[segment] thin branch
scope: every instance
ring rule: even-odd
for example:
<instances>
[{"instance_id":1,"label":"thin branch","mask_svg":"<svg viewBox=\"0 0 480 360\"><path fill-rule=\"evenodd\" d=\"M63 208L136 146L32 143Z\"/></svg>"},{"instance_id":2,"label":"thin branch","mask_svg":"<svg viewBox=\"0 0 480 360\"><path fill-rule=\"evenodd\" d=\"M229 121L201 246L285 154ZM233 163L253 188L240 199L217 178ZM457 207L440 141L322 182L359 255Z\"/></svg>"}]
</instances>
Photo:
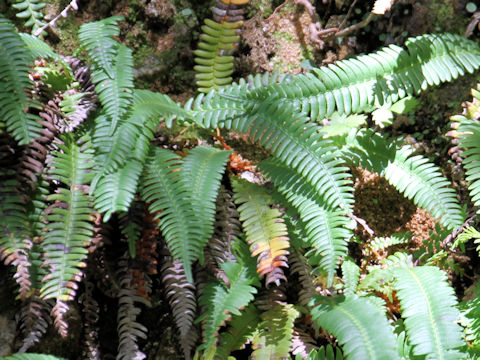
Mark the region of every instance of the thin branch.
<instances>
[{"instance_id":1,"label":"thin branch","mask_svg":"<svg viewBox=\"0 0 480 360\"><path fill-rule=\"evenodd\" d=\"M78 10L77 0L72 0L62 12L49 22L34 32L33 35L37 37L41 35L43 31L45 31L48 27L52 27L53 28L56 24L56 23L60 18L61 17L65 18L68 16L68 12L72 9L74 10Z\"/></svg>"}]
</instances>

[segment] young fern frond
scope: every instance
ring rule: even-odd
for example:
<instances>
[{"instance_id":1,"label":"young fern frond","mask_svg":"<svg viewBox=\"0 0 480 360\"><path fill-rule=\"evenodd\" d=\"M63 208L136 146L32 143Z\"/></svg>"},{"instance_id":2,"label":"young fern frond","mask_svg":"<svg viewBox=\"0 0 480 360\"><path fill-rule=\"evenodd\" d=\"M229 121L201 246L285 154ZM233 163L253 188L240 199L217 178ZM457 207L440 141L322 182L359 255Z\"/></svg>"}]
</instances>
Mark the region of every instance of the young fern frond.
<instances>
[{"instance_id":1,"label":"young fern frond","mask_svg":"<svg viewBox=\"0 0 480 360\"><path fill-rule=\"evenodd\" d=\"M434 217L438 219L442 225L453 230L461 226L465 220L465 215L457 200L455 191L447 186L451 185L441 173L439 168L434 165L421 155L413 155L414 150L407 146L399 147L390 140L386 140L381 135L369 131L358 133L353 146L353 153L359 151L356 156L357 164L370 170L377 172L384 177L400 192L410 199L418 206L426 210Z\"/></svg>"},{"instance_id":2,"label":"young fern frond","mask_svg":"<svg viewBox=\"0 0 480 360\"><path fill-rule=\"evenodd\" d=\"M10 21L5 18L0 13L0 49L2 53L0 57L0 77L2 80L0 83L0 117L6 124L7 130L16 141L21 145L29 143L40 134L40 125L37 123L38 117L28 112L31 100L27 94L27 90L33 85L29 79L29 69L28 64L31 63L32 55L25 45L20 36L16 33L14 28Z\"/></svg>"},{"instance_id":3,"label":"young fern frond","mask_svg":"<svg viewBox=\"0 0 480 360\"><path fill-rule=\"evenodd\" d=\"M38 10L45 8L46 4L40 0L13 0L12 7L19 11L15 16L22 19L27 19L24 25L27 27L32 27L32 33L43 26L45 23L42 21L43 17L43 13Z\"/></svg>"},{"instance_id":4,"label":"young fern frond","mask_svg":"<svg viewBox=\"0 0 480 360\"><path fill-rule=\"evenodd\" d=\"M388 323L386 316L367 300L363 298L354 296L346 297L340 295L333 297L328 297L314 296L310 304L314 307L311 313L314 321L321 327L337 338L347 359L364 360L370 360L377 359L388 360L396 358L396 340L391 327Z\"/></svg>"},{"instance_id":5,"label":"young fern frond","mask_svg":"<svg viewBox=\"0 0 480 360\"><path fill-rule=\"evenodd\" d=\"M55 205L47 216L48 223L46 227L45 239L42 245L45 252L45 264L50 267L50 272L44 277L41 292L42 299L56 298L57 304L52 311L56 318L56 324L62 334L66 336L66 328L62 324L62 316L69 309L65 302L73 300L75 296L78 282L82 274L80 268L85 267L85 260L88 252L86 248L93 235L93 222L91 200L88 195L88 185L92 179L93 151L90 140L87 135L77 140L72 134L66 134L62 137L64 144L58 144L61 151L54 152L54 156L50 172L53 179L62 183L64 187L59 188L56 193L48 196L48 201L54 201Z\"/></svg>"},{"instance_id":6,"label":"young fern frond","mask_svg":"<svg viewBox=\"0 0 480 360\"><path fill-rule=\"evenodd\" d=\"M200 36L199 49L194 51L196 65L195 67L198 91L206 93L213 89L217 90L221 86L229 85L232 80L231 75L233 72L233 62L234 58L230 54L236 47L240 38L236 31L242 26L243 21L229 22L217 22L209 19L205 19L205 23L202 27L203 32Z\"/></svg>"},{"instance_id":7,"label":"young fern frond","mask_svg":"<svg viewBox=\"0 0 480 360\"><path fill-rule=\"evenodd\" d=\"M252 301L257 290L251 284L257 280L249 276L250 275L249 268L240 263L226 262L220 265L228 279L228 285L220 281L210 283L205 287L204 292L200 300L200 305L205 309L203 315L196 321L203 321L204 335L204 342L200 347L210 354L215 348L219 328L233 315L241 315L240 310L246 306Z\"/></svg>"},{"instance_id":8,"label":"young fern frond","mask_svg":"<svg viewBox=\"0 0 480 360\"><path fill-rule=\"evenodd\" d=\"M409 342L413 345L413 353L417 356L425 355L432 358L443 359L464 359L463 355L458 349L465 345L460 327L457 323L460 314L456 308L457 303L453 288L449 286L444 272L433 266L412 267L404 266L393 270L395 278L394 286L401 305Z\"/></svg>"},{"instance_id":9,"label":"young fern frond","mask_svg":"<svg viewBox=\"0 0 480 360\"><path fill-rule=\"evenodd\" d=\"M252 346L254 350L252 354L252 359L256 360L267 359L281 359L289 357L290 349L292 344L293 328L294 322L300 313L290 304L276 304L275 306L261 315L262 320L252 341Z\"/></svg>"},{"instance_id":10,"label":"young fern frond","mask_svg":"<svg viewBox=\"0 0 480 360\"><path fill-rule=\"evenodd\" d=\"M252 256L258 256L257 261L257 271L260 276L267 275L267 284L270 282L276 282L278 286L283 273L282 271L280 277L273 278L269 278L276 268L281 267L288 267L287 259L289 244L287 229L281 218L281 214L279 210L271 207L273 204L273 198L259 185L240 180L232 179L232 184L234 191L234 198L237 205L240 216L240 220L244 228Z\"/></svg>"},{"instance_id":11,"label":"young fern frond","mask_svg":"<svg viewBox=\"0 0 480 360\"><path fill-rule=\"evenodd\" d=\"M280 193L284 195L287 201L296 208L304 225L305 233L306 237L305 241L310 249L306 254L311 264L319 265L320 269L328 274L328 284L331 286L340 257L345 256L347 252L347 248L348 240L351 236L351 232L348 228L349 219L344 216L344 211L334 209L326 204L322 194L317 192L315 188L308 183L304 182L302 178L288 167L275 160L263 160L260 167L272 181ZM328 191L325 196L329 196Z\"/></svg>"}]
</instances>

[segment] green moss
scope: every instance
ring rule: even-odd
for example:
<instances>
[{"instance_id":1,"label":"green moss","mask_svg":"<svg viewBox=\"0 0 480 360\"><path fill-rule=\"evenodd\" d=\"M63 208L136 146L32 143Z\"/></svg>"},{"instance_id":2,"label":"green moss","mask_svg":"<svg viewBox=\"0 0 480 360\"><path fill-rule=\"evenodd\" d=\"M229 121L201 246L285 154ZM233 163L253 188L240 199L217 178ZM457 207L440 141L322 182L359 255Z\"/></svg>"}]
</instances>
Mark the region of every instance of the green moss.
<instances>
[{"instance_id":1,"label":"green moss","mask_svg":"<svg viewBox=\"0 0 480 360\"><path fill-rule=\"evenodd\" d=\"M462 34L469 20L460 12L456 10L452 0L427 0L426 5L428 12L429 22L434 26L433 30L437 32L449 32Z\"/></svg>"}]
</instances>

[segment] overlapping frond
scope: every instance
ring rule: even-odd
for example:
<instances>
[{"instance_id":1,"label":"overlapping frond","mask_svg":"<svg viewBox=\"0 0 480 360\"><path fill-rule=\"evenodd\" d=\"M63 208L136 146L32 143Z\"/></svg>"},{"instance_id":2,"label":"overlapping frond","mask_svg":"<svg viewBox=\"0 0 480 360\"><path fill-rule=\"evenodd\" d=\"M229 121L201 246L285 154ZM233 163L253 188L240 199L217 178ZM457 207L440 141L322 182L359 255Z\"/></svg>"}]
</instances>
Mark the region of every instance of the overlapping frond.
<instances>
[{"instance_id":1,"label":"overlapping frond","mask_svg":"<svg viewBox=\"0 0 480 360\"><path fill-rule=\"evenodd\" d=\"M290 304L278 304L261 315L262 320L252 341L252 346L254 350L252 356L252 360L271 359L281 359L289 357L290 349L292 344L293 328L295 319L299 316L299 312Z\"/></svg>"},{"instance_id":2,"label":"overlapping frond","mask_svg":"<svg viewBox=\"0 0 480 360\"><path fill-rule=\"evenodd\" d=\"M231 151L223 151L212 147L202 146L198 146L191 150L188 155L184 158L181 170L183 180L187 188L190 189L193 205L201 215L199 219L201 223L203 236L202 243L206 244L208 240L213 234L216 209L216 200L220 185L221 180Z\"/></svg>"},{"instance_id":3,"label":"overlapping frond","mask_svg":"<svg viewBox=\"0 0 480 360\"><path fill-rule=\"evenodd\" d=\"M326 297L316 296L312 299L311 306L315 306L311 313L313 318L319 326L326 330L337 338L347 359L364 360L380 359L387 360L396 359L396 341L392 329L388 323L386 316L382 313L366 299L354 296L346 297L339 295L333 297Z\"/></svg>"},{"instance_id":4,"label":"overlapping frond","mask_svg":"<svg viewBox=\"0 0 480 360\"><path fill-rule=\"evenodd\" d=\"M0 47L2 54L0 57L0 77L2 80L0 83L0 118L6 123L7 131L21 144L26 144L33 141L33 139L39 135L40 127L36 120L39 118L28 112L31 101L26 91L33 85L29 79L29 69L28 64L31 62L32 56L10 21L5 18L0 13Z\"/></svg>"},{"instance_id":5,"label":"overlapping frond","mask_svg":"<svg viewBox=\"0 0 480 360\"><path fill-rule=\"evenodd\" d=\"M192 284L193 278L191 267L193 262L199 258L204 246L202 227L201 223L198 219L199 214L191 199L191 193L185 185L181 172L182 162L181 157L165 149L155 148L146 165L142 189L142 198L149 203L149 211L160 219L160 227L174 259L180 260L183 264L187 280Z\"/></svg>"},{"instance_id":6,"label":"overlapping frond","mask_svg":"<svg viewBox=\"0 0 480 360\"><path fill-rule=\"evenodd\" d=\"M413 345L413 354L420 356L424 355L433 359L463 359L464 355L457 349L466 344L462 338L461 328L458 324L459 312L455 307L457 303L453 289L447 282L446 274L436 267L430 266L412 267L404 266L393 270L395 278L394 286L401 305L409 342Z\"/></svg>"},{"instance_id":7,"label":"overlapping frond","mask_svg":"<svg viewBox=\"0 0 480 360\"><path fill-rule=\"evenodd\" d=\"M85 260L88 252L86 248L93 235L93 211L91 199L88 195L88 185L92 178L93 152L90 139L87 135L77 140L72 134L65 134L62 138L64 143L59 145L60 151L54 152L50 173L52 178L62 184L56 193L48 196L48 200L54 202L47 216L47 223L43 248L45 252L45 266L49 266L50 272L44 277L41 292L42 299L56 298L57 303L52 311L56 318L56 325L62 333L62 335L66 335L66 328L62 324L62 316L69 309L65 302L73 299L76 293L77 284L82 274L80 268L85 267Z\"/></svg>"},{"instance_id":8,"label":"overlapping frond","mask_svg":"<svg viewBox=\"0 0 480 360\"><path fill-rule=\"evenodd\" d=\"M327 66L314 69L312 73L297 76L290 82L283 84L274 84L266 88L258 88L247 94L250 99L265 99L274 94L281 98L290 106L309 114L312 120L320 120L336 112L343 114L357 113L395 102L406 96L416 94L432 86L454 79L468 72L472 72L480 66L480 49L477 44L458 35L450 34L428 34L408 39L405 45L406 49L393 44L374 53L336 62Z\"/></svg>"},{"instance_id":9,"label":"overlapping frond","mask_svg":"<svg viewBox=\"0 0 480 360\"><path fill-rule=\"evenodd\" d=\"M45 24L43 21L43 13L39 10L43 9L46 5L42 0L13 0L12 7L16 9L18 12L15 16L25 20L25 27L32 27L32 33L34 32Z\"/></svg>"},{"instance_id":10,"label":"overlapping frond","mask_svg":"<svg viewBox=\"0 0 480 360\"><path fill-rule=\"evenodd\" d=\"M332 208L324 202L323 194L316 193L316 189L307 183L303 182L303 179L288 167L275 160L264 160L259 166L272 181L280 193L284 195L287 201L297 209L304 226L306 239L309 249L306 255L310 258L310 263L317 265L328 274L328 281L330 285L333 280L337 264L341 256L345 256L347 252L347 244L352 232L348 228L349 219L344 216L344 211Z\"/></svg>"},{"instance_id":11,"label":"overlapping frond","mask_svg":"<svg viewBox=\"0 0 480 360\"><path fill-rule=\"evenodd\" d=\"M414 155L414 150L408 146L397 147L392 140L386 140L383 136L369 131L358 133L353 152L360 151L357 161L361 166L374 171L382 175L400 192L413 201L416 205L425 209L434 217L439 219L441 224L448 228L455 229L462 225L465 220L465 214L458 202L455 191L451 188L449 183L441 173L439 168L433 164L426 158L420 155Z\"/></svg>"},{"instance_id":12,"label":"overlapping frond","mask_svg":"<svg viewBox=\"0 0 480 360\"><path fill-rule=\"evenodd\" d=\"M244 266L240 263L226 262L220 265L224 271L228 279L229 285L220 280L207 284L200 300L200 304L204 309L204 313L197 321L203 321L204 335L204 342L201 347L208 352L216 346L218 329L233 315L241 315L240 310L249 304L257 290L251 284L256 280L250 277L248 267Z\"/></svg>"},{"instance_id":13,"label":"overlapping frond","mask_svg":"<svg viewBox=\"0 0 480 360\"><path fill-rule=\"evenodd\" d=\"M279 210L271 207L274 203L273 198L267 193L263 187L249 182L232 179L232 184L234 191L234 198L237 205L241 221L246 234L246 239L249 245L253 257L258 255L257 262L257 271L260 276L267 275L267 284L271 282L275 282L279 284L281 280L286 280L283 274L283 270L280 274L274 274L275 269L279 267L288 267L287 259L289 244L289 240L286 226L281 218L281 214Z\"/></svg>"}]
</instances>

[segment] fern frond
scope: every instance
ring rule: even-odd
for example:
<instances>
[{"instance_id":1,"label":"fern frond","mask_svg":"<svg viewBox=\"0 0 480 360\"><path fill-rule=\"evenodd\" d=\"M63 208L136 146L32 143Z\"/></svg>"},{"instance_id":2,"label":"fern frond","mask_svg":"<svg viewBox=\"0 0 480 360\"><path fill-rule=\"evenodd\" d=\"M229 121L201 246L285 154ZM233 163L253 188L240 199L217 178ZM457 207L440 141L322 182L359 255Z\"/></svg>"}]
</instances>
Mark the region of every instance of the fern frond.
<instances>
[{"instance_id":1,"label":"fern frond","mask_svg":"<svg viewBox=\"0 0 480 360\"><path fill-rule=\"evenodd\" d=\"M417 94L431 86L454 79L468 72L472 72L480 66L480 50L477 44L460 36L452 34L429 34L408 39L405 44L406 49L392 44L374 53L336 62L327 66L315 69L309 74L295 76L292 81L284 84L274 84L266 88L252 90L248 97L257 101L264 100L276 93L288 106L298 109L308 114L312 120L319 120L332 115L335 111L345 115L373 109L384 105L393 103L406 96Z\"/></svg>"},{"instance_id":2,"label":"fern frond","mask_svg":"<svg viewBox=\"0 0 480 360\"><path fill-rule=\"evenodd\" d=\"M473 104L469 104L465 116L459 115L451 119L458 122L456 126L457 128L455 132L459 142L459 147L466 149L462 154L463 159L462 163L466 171L466 179L469 183L468 187L472 201L478 209L476 214L480 213L480 157L480 124L475 113L475 108L480 100L480 93L478 90L472 89L472 93L474 96Z\"/></svg>"},{"instance_id":3,"label":"fern frond","mask_svg":"<svg viewBox=\"0 0 480 360\"><path fill-rule=\"evenodd\" d=\"M388 237L376 237L368 243L368 247L364 249L367 256L371 253L371 250L377 251L381 251L386 249L392 246L402 244L406 244L411 240L412 233L408 231L394 234Z\"/></svg>"},{"instance_id":4,"label":"fern frond","mask_svg":"<svg viewBox=\"0 0 480 360\"><path fill-rule=\"evenodd\" d=\"M127 47L118 43L115 55L115 61L112 65L112 69L114 76L112 77L102 68L93 70L92 79L96 85L95 90L106 114L109 118L111 122L110 134L114 133L118 123L126 113L132 101L133 95L133 58L132 51Z\"/></svg>"},{"instance_id":5,"label":"fern frond","mask_svg":"<svg viewBox=\"0 0 480 360\"><path fill-rule=\"evenodd\" d=\"M181 172L182 162L180 156L162 148L155 148L146 165L142 189L142 198L149 204L149 211L160 219L160 227L174 259L180 260L183 264L187 280L192 284L193 278L191 267L193 262L199 258L204 246L204 236L201 223L198 219L199 213L197 207L192 206L191 194L184 181Z\"/></svg>"},{"instance_id":6,"label":"fern frond","mask_svg":"<svg viewBox=\"0 0 480 360\"><path fill-rule=\"evenodd\" d=\"M29 52L33 58L40 57L46 59L54 59L60 62L65 63L61 56L54 52L50 46L39 38L35 36L25 33L18 33L24 43L26 48Z\"/></svg>"},{"instance_id":7,"label":"fern frond","mask_svg":"<svg viewBox=\"0 0 480 360\"><path fill-rule=\"evenodd\" d=\"M254 140L271 152L273 156L289 167L295 169L297 173L303 177L304 181L310 183L323 198L327 204L333 207L338 207L349 213L353 200L350 176L343 165L343 161L333 154L330 140L323 139L319 133L321 127L313 123L309 123L304 115L295 113L291 107L273 97L253 109L246 119L240 118L233 121L232 127L236 130L247 134Z\"/></svg>"},{"instance_id":8,"label":"fern frond","mask_svg":"<svg viewBox=\"0 0 480 360\"><path fill-rule=\"evenodd\" d=\"M307 307L309 302L313 295L317 294L315 283L315 278L312 274L313 270L307 259L304 255L302 251L296 248L292 247L291 252L289 256L289 261L291 273L296 273L299 277L299 281L301 286L298 295L298 303L302 306Z\"/></svg>"},{"instance_id":9,"label":"fern frond","mask_svg":"<svg viewBox=\"0 0 480 360\"><path fill-rule=\"evenodd\" d=\"M278 304L261 315L262 322L259 326L258 332L254 337L252 341L252 347L254 350L252 354L252 360L273 359L281 359L289 357L290 349L292 344L293 328L294 322L300 313L290 304Z\"/></svg>"},{"instance_id":10,"label":"fern frond","mask_svg":"<svg viewBox=\"0 0 480 360\"><path fill-rule=\"evenodd\" d=\"M140 176L143 168L141 163L136 160L130 160L121 168L111 174L107 174L101 177L95 189L95 207L99 212L104 213L104 221L108 221L114 212L128 211L128 210L136 192Z\"/></svg>"},{"instance_id":11,"label":"fern frond","mask_svg":"<svg viewBox=\"0 0 480 360\"><path fill-rule=\"evenodd\" d=\"M66 359L54 356L53 355L41 354L27 353L29 354L14 354L10 356L3 358L3 360L66 360Z\"/></svg>"},{"instance_id":12,"label":"fern frond","mask_svg":"<svg viewBox=\"0 0 480 360\"><path fill-rule=\"evenodd\" d=\"M37 122L38 118L32 114L27 113L31 102L26 91L33 85L29 79L29 69L28 65L32 57L22 40L9 20L0 15L0 49L2 53L0 57L0 77L2 80L0 83L0 118L7 124L7 130L12 136L21 145L32 142L35 137L39 136L40 131L40 127Z\"/></svg>"},{"instance_id":13,"label":"fern frond","mask_svg":"<svg viewBox=\"0 0 480 360\"><path fill-rule=\"evenodd\" d=\"M456 323L460 314L456 308L457 303L453 288L448 285L445 273L433 266L423 266L421 267L405 267L394 269L395 280L394 285L402 310L402 315L405 319L405 325L409 341L413 346L413 353L418 356L425 355L432 358L443 359L464 359L458 348L466 344L462 339L461 327Z\"/></svg>"},{"instance_id":14,"label":"fern frond","mask_svg":"<svg viewBox=\"0 0 480 360\"><path fill-rule=\"evenodd\" d=\"M227 331L221 334L219 344L214 357L218 359L227 359L229 354L233 351L241 349L247 341L252 338L255 331L260 321L260 314L254 305L250 304L246 309L242 311L240 315L233 316L228 328Z\"/></svg>"},{"instance_id":15,"label":"fern frond","mask_svg":"<svg viewBox=\"0 0 480 360\"><path fill-rule=\"evenodd\" d=\"M34 32L45 24L42 20L43 18L43 13L38 10L45 8L46 4L40 0L13 0L12 7L19 11L15 16L22 19L26 19L25 26L28 27L32 27L32 33Z\"/></svg>"},{"instance_id":16,"label":"fern frond","mask_svg":"<svg viewBox=\"0 0 480 360\"><path fill-rule=\"evenodd\" d=\"M53 179L62 183L64 187L59 188L56 193L48 196L48 201L55 201L55 205L47 216L48 225L46 227L45 239L42 245L45 252L45 265L49 267L51 271L42 279L41 297L45 299L56 298L57 303L51 312L57 316L56 323L61 324L61 318L68 308L65 302L72 300L75 296L78 282L82 274L80 268L85 267L85 261L88 251L86 247L89 243L93 234L93 222L91 200L88 195L88 185L92 178L93 156L93 151L90 140L87 135L77 140L70 134L65 134L62 138L64 143L58 145L61 151L54 152L50 173ZM65 332L61 334L66 336L66 328Z\"/></svg>"},{"instance_id":17,"label":"fern frond","mask_svg":"<svg viewBox=\"0 0 480 360\"><path fill-rule=\"evenodd\" d=\"M349 219L343 215L344 211L338 210L334 210L324 203L323 196L329 196L330 192L326 194L318 194L313 186L302 181L304 180L288 167L275 160L264 160L260 165L260 167L272 181L280 193L284 195L287 201L291 203L297 210L304 225L305 233L306 237L305 241L311 249L306 254L312 264L317 265L328 274L328 284L332 283L336 267L340 257L345 256L347 252L347 244L352 232L348 228Z\"/></svg>"},{"instance_id":18,"label":"fern frond","mask_svg":"<svg viewBox=\"0 0 480 360\"><path fill-rule=\"evenodd\" d=\"M315 350L318 350L318 346L316 344L315 340L307 333L303 331L296 327L294 327L292 340L291 353L296 356L294 357L299 360L307 359L308 354Z\"/></svg>"},{"instance_id":19,"label":"fern frond","mask_svg":"<svg viewBox=\"0 0 480 360\"><path fill-rule=\"evenodd\" d=\"M360 268L350 257L344 260L341 266L342 272L342 278L345 283L344 294L348 296L353 295L356 291L359 282L360 274Z\"/></svg>"},{"instance_id":20,"label":"fern frond","mask_svg":"<svg viewBox=\"0 0 480 360\"><path fill-rule=\"evenodd\" d=\"M208 352L215 347L217 340L218 329L226 323L232 315L241 315L240 310L249 304L253 299L257 289L250 285L257 280L249 275L248 267L243 266L241 263L225 262L220 265L228 279L228 285L223 282L208 283L200 300L200 305L205 309L203 315L196 321L203 321L204 335L204 342L200 347Z\"/></svg>"},{"instance_id":21,"label":"fern frond","mask_svg":"<svg viewBox=\"0 0 480 360\"><path fill-rule=\"evenodd\" d=\"M201 127L213 129L217 127L224 128L231 128L232 121L235 117L243 115L251 103L245 99L246 94L250 88L264 87L270 84L283 82L290 78L288 75L276 73L266 73L262 74L251 75L246 79L240 79L238 83L234 83L227 87L221 88L216 92L209 92L208 94L200 93L197 97L189 99L185 104L186 116Z\"/></svg>"},{"instance_id":22,"label":"fern frond","mask_svg":"<svg viewBox=\"0 0 480 360\"><path fill-rule=\"evenodd\" d=\"M413 155L414 150L408 146L397 147L392 140L387 140L383 137L370 131L358 134L357 141L357 150L361 151L357 158L361 166L374 171L385 177L397 190L413 201L416 205L425 209L434 217L438 219L442 225L453 230L462 225L465 220L465 214L458 202L455 191L449 187L450 184L441 173L439 168L420 155Z\"/></svg>"},{"instance_id":23,"label":"fern frond","mask_svg":"<svg viewBox=\"0 0 480 360\"><path fill-rule=\"evenodd\" d=\"M257 263L257 271L260 276L267 275L267 284L269 283L268 274L272 273L277 267L288 267L287 259L289 244L289 240L286 227L281 218L281 214L279 210L271 207L274 203L272 197L266 193L263 187L249 182L232 179L232 184L234 191L234 200L237 205L243 227L245 231L252 256L258 256ZM277 279L273 279L279 286L280 278L277 275Z\"/></svg>"},{"instance_id":24,"label":"fern frond","mask_svg":"<svg viewBox=\"0 0 480 360\"><path fill-rule=\"evenodd\" d=\"M343 360L344 358L341 351L338 347L334 349L330 344L326 346L322 346L320 349L316 350L312 350L305 359L306 360ZM296 360L300 360L302 359L297 359L298 355L295 359Z\"/></svg>"},{"instance_id":25,"label":"fern frond","mask_svg":"<svg viewBox=\"0 0 480 360\"><path fill-rule=\"evenodd\" d=\"M348 297L338 295L334 297L326 297L316 296L312 299L311 306L315 306L311 312L313 318L319 326L326 330L337 338L347 359L364 360L380 359L387 360L396 358L396 341L392 329L388 323L386 316L382 313L366 299L354 296Z\"/></svg>"},{"instance_id":26,"label":"fern frond","mask_svg":"<svg viewBox=\"0 0 480 360\"><path fill-rule=\"evenodd\" d=\"M115 78L115 72L113 68L115 62L115 58L118 42L113 38L119 35L118 21L123 20L123 16L113 16L100 21L83 24L80 28L78 35L82 45L87 49L95 64L95 69L101 69L111 78Z\"/></svg>"},{"instance_id":27,"label":"fern frond","mask_svg":"<svg viewBox=\"0 0 480 360\"><path fill-rule=\"evenodd\" d=\"M198 46L199 49L194 51L196 65L194 69L196 72L197 85L199 86L198 91L206 93L213 89L217 90L221 86L229 85L232 80L231 75L233 72L233 58L230 54L236 47L240 38L236 30L242 25L243 21L231 22L217 22L209 19L205 19L205 24L201 27L202 32Z\"/></svg>"},{"instance_id":28,"label":"fern frond","mask_svg":"<svg viewBox=\"0 0 480 360\"><path fill-rule=\"evenodd\" d=\"M164 284L167 298L175 320L175 323L180 333L180 342L186 358L190 358L190 353L197 339L192 334L192 329L197 309L197 304L194 285L188 282L185 275L182 264L177 260L173 260L169 255L163 258L162 273L162 280Z\"/></svg>"},{"instance_id":29,"label":"fern frond","mask_svg":"<svg viewBox=\"0 0 480 360\"><path fill-rule=\"evenodd\" d=\"M184 158L181 170L184 183L186 187L190 189L193 205L201 215L199 219L202 224L202 232L203 236L202 243L206 244L213 233L213 226L215 219L216 207L215 203L223 174L231 151L224 151L211 147L201 146L197 146L189 152L189 154Z\"/></svg>"}]
</instances>

